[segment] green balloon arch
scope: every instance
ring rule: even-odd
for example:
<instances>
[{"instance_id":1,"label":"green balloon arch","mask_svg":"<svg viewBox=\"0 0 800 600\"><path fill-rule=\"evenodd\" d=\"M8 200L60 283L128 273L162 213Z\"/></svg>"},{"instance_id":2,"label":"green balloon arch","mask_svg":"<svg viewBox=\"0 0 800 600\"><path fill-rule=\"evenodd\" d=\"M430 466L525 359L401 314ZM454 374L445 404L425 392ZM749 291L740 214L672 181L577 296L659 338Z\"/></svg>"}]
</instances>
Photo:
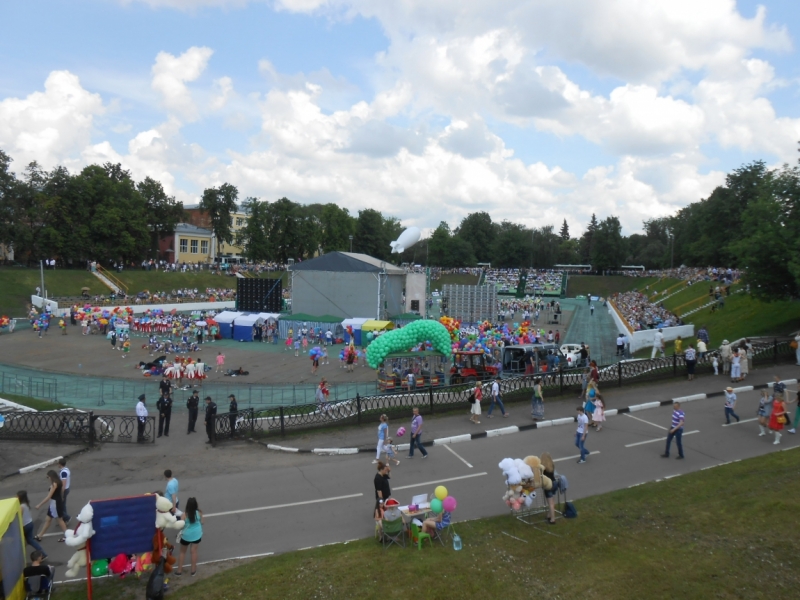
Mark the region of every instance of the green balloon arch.
<instances>
[{"instance_id":1,"label":"green balloon arch","mask_svg":"<svg viewBox=\"0 0 800 600\"><path fill-rule=\"evenodd\" d=\"M449 357L451 353L451 346L450 335L446 327L437 321L431 320L417 320L400 329L392 330L377 337L367 348L367 361L370 367L377 369L388 355L395 352L406 351L420 342L429 341L436 350Z\"/></svg>"}]
</instances>

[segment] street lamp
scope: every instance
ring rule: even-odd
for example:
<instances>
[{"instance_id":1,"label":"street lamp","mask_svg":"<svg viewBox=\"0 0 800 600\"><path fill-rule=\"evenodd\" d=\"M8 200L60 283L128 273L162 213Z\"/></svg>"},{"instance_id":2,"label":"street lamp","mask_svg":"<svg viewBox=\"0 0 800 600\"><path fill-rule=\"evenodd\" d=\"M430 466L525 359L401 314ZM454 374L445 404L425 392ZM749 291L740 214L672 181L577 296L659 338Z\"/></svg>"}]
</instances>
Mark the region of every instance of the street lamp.
<instances>
[{"instance_id":1,"label":"street lamp","mask_svg":"<svg viewBox=\"0 0 800 600\"><path fill-rule=\"evenodd\" d=\"M349 235L350 248L350 252L351 254L353 250L352 246L353 242L353 235Z\"/></svg>"},{"instance_id":2,"label":"street lamp","mask_svg":"<svg viewBox=\"0 0 800 600\"><path fill-rule=\"evenodd\" d=\"M670 268L673 269L674 267L674 234L670 232L669 237L670 235L671 249L671 259Z\"/></svg>"}]
</instances>

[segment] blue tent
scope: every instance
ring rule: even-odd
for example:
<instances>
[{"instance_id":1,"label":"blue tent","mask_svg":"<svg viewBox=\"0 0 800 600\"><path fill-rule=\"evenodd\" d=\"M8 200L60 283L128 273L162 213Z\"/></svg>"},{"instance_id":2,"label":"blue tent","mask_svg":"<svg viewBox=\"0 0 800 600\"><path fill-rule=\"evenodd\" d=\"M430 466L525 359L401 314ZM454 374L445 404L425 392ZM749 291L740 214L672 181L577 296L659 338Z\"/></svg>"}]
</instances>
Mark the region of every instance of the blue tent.
<instances>
[{"instance_id":1,"label":"blue tent","mask_svg":"<svg viewBox=\"0 0 800 600\"><path fill-rule=\"evenodd\" d=\"M223 311L214 317L214 320L219 324L220 330L220 336L224 339L229 339L233 338L233 325L235 320L244 314L244 313L232 311Z\"/></svg>"}]
</instances>

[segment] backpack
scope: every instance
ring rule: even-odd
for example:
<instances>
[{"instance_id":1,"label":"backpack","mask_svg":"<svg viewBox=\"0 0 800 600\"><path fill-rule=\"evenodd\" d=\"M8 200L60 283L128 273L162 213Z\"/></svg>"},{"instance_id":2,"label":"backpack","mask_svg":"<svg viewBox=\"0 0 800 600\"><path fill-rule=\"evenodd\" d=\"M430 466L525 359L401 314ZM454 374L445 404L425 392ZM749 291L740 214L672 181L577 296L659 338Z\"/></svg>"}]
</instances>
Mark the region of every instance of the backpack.
<instances>
[{"instance_id":1,"label":"backpack","mask_svg":"<svg viewBox=\"0 0 800 600\"><path fill-rule=\"evenodd\" d=\"M579 515L573 503L571 502L566 502L563 514L564 518L575 518Z\"/></svg>"},{"instance_id":2,"label":"backpack","mask_svg":"<svg viewBox=\"0 0 800 600\"><path fill-rule=\"evenodd\" d=\"M476 397L474 391L469 397L468 399L469 403L474 404L476 401Z\"/></svg>"}]
</instances>

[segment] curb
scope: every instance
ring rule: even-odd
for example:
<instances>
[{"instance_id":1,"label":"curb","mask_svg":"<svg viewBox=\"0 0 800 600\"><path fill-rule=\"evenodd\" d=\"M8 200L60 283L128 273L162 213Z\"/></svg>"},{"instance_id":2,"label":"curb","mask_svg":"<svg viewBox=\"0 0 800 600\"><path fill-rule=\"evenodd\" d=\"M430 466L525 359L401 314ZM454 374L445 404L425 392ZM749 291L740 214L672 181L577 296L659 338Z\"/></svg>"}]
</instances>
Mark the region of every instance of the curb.
<instances>
[{"instance_id":1,"label":"curb","mask_svg":"<svg viewBox=\"0 0 800 600\"><path fill-rule=\"evenodd\" d=\"M565 417L518 426L510 426L476 433L462 434L428 441L421 443L425 447L438 446L495 437L554 426L569 424L577 422L577 417ZM724 396L724 391L704 393L645 403L617 409L610 409L605 412L606 416L613 416L672 405L677 402L683 403ZM375 453L375 447L327 448L303 449L270 444L260 441L255 442L274 451L294 453L311 453L319 455L349 455L361 453ZM765 384L751 385L733 388L734 393L741 393L764 389L773 388L773 382ZM396 445L398 453L410 449L410 443ZM788 379L781 382L787 385L793 385L798 383L798 379Z\"/></svg>"},{"instance_id":2,"label":"curb","mask_svg":"<svg viewBox=\"0 0 800 600\"><path fill-rule=\"evenodd\" d=\"M62 458L67 458L79 454L88 450L88 448L82 448L64 455L55 457L46 461L23 467L14 472L1 476L0 477L0 482L10 477L17 475L25 474L36 470L41 469L56 463Z\"/></svg>"}]
</instances>

